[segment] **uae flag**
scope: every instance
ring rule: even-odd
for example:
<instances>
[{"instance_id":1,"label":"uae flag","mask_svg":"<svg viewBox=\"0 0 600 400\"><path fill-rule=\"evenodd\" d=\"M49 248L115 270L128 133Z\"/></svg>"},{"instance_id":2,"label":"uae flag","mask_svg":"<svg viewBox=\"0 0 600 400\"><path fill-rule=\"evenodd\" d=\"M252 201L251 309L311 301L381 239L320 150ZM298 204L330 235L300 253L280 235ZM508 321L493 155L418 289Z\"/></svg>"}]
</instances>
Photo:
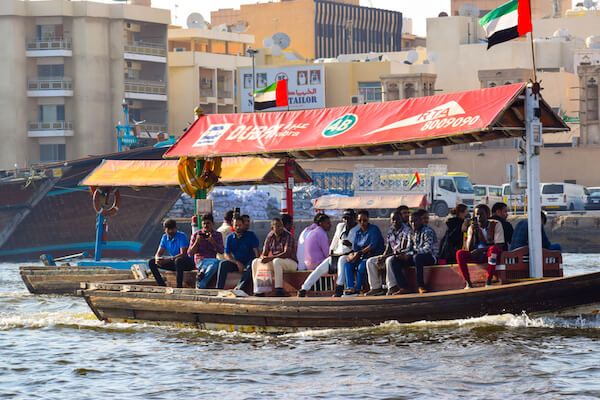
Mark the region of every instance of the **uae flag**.
<instances>
[{"instance_id":1,"label":"uae flag","mask_svg":"<svg viewBox=\"0 0 600 400\"><path fill-rule=\"evenodd\" d=\"M409 183L409 190L412 190L413 188L421 183L421 180L419 175L418 172L415 172Z\"/></svg>"},{"instance_id":2,"label":"uae flag","mask_svg":"<svg viewBox=\"0 0 600 400\"><path fill-rule=\"evenodd\" d=\"M530 7L530 0L511 0L490 12L480 19L479 23L486 33L488 44L488 49L494 45L514 39L532 31L532 27Z\"/></svg>"},{"instance_id":3,"label":"uae flag","mask_svg":"<svg viewBox=\"0 0 600 400\"><path fill-rule=\"evenodd\" d=\"M288 106L287 80L283 79L276 82L262 89L254 91L254 110L262 110L270 108Z\"/></svg>"}]
</instances>

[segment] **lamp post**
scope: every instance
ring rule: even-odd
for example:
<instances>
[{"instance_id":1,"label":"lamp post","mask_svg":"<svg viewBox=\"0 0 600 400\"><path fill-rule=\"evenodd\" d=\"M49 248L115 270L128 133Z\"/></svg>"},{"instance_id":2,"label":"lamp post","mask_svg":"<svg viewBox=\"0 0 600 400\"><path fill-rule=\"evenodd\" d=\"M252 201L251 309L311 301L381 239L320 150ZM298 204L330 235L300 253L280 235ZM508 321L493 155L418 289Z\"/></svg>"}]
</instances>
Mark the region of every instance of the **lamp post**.
<instances>
[{"instance_id":1,"label":"lamp post","mask_svg":"<svg viewBox=\"0 0 600 400\"><path fill-rule=\"evenodd\" d=\"M255 110L254 97L256 78L255 77L255 55L260 51L251 48L249 46L246 52L248 55L252 57L252 111L254 114Z\"/></svg>"}]
</instances>

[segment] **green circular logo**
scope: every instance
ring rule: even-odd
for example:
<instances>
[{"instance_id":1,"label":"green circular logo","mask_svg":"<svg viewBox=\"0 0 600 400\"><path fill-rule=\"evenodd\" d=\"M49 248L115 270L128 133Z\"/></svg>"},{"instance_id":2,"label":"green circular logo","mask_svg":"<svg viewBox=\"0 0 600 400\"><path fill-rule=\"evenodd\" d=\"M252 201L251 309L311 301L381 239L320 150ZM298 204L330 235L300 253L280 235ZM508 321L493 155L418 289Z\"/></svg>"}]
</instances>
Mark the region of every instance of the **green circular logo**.
<instances>
[{"instance_id":1,"label":"green circular logo","mask_svg":"<svg viewBox=\"0 0 600 400\"><path fill-rule=\"evenodd\" d=\"M343 116L336 119L327 125L321 134L325 137L333 137L343 133L350 129L356 124L358 120L358 116L354 114L347 114Z\"/></svg>"}]
</instances>

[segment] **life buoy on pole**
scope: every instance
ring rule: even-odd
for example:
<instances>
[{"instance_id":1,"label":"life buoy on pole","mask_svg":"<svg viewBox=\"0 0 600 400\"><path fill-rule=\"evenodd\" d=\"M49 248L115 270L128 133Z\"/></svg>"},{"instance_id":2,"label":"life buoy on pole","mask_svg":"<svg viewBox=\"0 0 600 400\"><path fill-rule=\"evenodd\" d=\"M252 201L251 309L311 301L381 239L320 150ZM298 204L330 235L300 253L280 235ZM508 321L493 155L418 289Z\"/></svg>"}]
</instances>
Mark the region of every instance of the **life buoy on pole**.
<instances>
[{"instance_id":1,"label":"life buoy on pole","mask_svg":"<svg viewBox=\"0 0 600 400\"><path fill-rule=\"evenodd\" d=\"M192 198L194 198L198 190L209 190L218 182L222 169L221 164L222 160L220 156L211 160L205 160L204 163L202 172L200 176L196 175L196 159L185 157L181 157L178 164L178 181L181 189Z\"/></svg>"},{"instance_id":2,"label":"life buoy on pole","mask_svg":"<svg viewBox=\"0 0 600 400\"><path fill-rule=\"evenodd\" d=\"M93 206L96 213L104 217L115 215L119 209L120 205L120 193L118 188L108 187L99 187L91 186L90 190L92 194Z\"/></svg>"}]
</instances>

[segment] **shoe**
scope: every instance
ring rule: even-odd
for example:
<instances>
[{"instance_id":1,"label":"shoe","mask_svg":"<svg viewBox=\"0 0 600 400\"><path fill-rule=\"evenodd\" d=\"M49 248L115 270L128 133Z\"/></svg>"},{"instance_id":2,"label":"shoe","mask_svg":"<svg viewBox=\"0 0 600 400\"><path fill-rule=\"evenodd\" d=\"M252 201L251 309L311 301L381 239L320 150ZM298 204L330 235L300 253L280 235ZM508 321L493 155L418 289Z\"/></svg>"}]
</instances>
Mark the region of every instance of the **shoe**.
<instances>
[{"instance_id":1,"label":"shoe","mask_svg":"<svg viewBox=\"0 0 600 400\"><path fill-rule=\"evenodd\" d=\"M306 290L302 289L298 291L297 296L298 297L306 297Z\"/></svg>"},{"instance_id":2,"label":"shoe","mask_svg":"<svg viewBox=\"0 0 600 400\"><path fill-rule=\"evenodd\" d=\"M281 288L276 288L275 291L274 297L288 297L287 293Z\"/></svg>"},{"instance_id":3,"label":"shoe","mask_svg":"<svg viewBox=\"0 0 600 400\"><path fill-rule=\"evenodd\" d=\"M391 295L392 295L400 289L398 286L393 286L389 288L388 289L386 295L390 296Z\"/></svg>"},{"instance_id":4,"label":"shoe","mask_svg":"<svg viewBox=\"0 0 600 400\"><path fill-rule=\"evenodd\" d=\"M428 291L427 289L423 287L419 287L418 290L419 294L427 293Z\"/></svg>"},{"instance_id":5,"label":"shoe","mask_svg":"<svg viewBox=\"0 0 600 400\"><path fill-rule=\"evenodd\" d=\"M487 279L486 282L485 287L489 287L492 286L492 281L491 279Z\"/></svg>"},{"instance_id":6,"label":"shoe","mask_svg":"<svg viewBox=\"0 0 600 400\"><path fill-rule=\"evenodd\" d=\"M402 295L409 294L412 292L408 289L402 288L397 289L392 295Z\"/></svg>"},{"instance_id":7,"label":"shoe","mask_svg":"<svg viewBox=\"0 0 600 400\"><path fill-rule=\"evenodd\" d=\"M259 297L265 297L265 293L254 293L254 296Z\"/></svg>"},{"instance_id":8,"label":"shoe","mask_svg":"<svg viewBox=\"0 0 600 400\"><path fill-rule=\"evenodd\" d=\"M353 297L358 296L358 292L353 288L348 289L344 290L343 295L343 297Z\"/></svg>"},{"instance_id":9,"label":"shoe","mask_svg":"<svg viewBox=\"0 0 600 400\"><path fill-rule=\"evenodd\" d=\"M473 285L471 283L467 282L465 287L464 288L465 290L472 289L473 287Z\"/></svg>"},{"instance_id":10,"label":"shoe","mask_svg":"<svg viewBox=\"0 0 600 400\"><path fill-rule=\"evenodd\" d=\"M386 294L386 292L381 288L377 288L379 289L373 289L368 291L365 295L368 296L381 296Z\"/></svg>"},{"instance_id":11,"label":"shoe","mask_svg":"<svg viewBox=\"0 0 600 400\"><path fill-rule=\"evenodd\" d=\"M335 294L331 297L342 297L344 289L342 285L336 285L335 292Z\"/></svg>"}]
</instances>

